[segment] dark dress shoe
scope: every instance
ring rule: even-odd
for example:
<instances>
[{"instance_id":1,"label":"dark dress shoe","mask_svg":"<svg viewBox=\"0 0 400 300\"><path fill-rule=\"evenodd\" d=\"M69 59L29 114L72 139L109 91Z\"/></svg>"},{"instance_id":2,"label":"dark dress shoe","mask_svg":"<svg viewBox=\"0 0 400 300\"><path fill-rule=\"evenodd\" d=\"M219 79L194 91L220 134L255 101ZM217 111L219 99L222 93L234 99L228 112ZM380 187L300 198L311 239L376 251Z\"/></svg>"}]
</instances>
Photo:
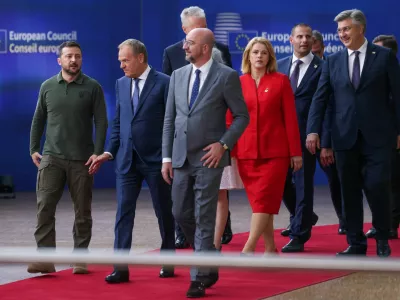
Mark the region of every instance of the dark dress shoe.
<instances>
[{"instance_id":1,"label":"dark dress shoe","mask_svg":"<svg viewBox=\"0 0 400 300\"><path fill-rule=\"evenodd\" d=\"M169 278L174 277L174 268L172 267L162 267L160 271L159 276L161 278Z\"/></svg>"},{"instance_id":2,"label":"dark dress shoe","mask_svg":"<svg viewBox=\"0 0 400 300\"><path fill-rule=\"evenodd\" d=\"M289 253L302 252L304 251L304 243L301 243L297 238L295 239L291 239L288 244L287 244L282 248L281 252L285 253Z\"/></svg>"},{"instance_id":3,"label":"dark dress shoe","mask_svg":"<svg viewBox=\"0 0 400 300\"><path fill-rule=\"evenodd\" d=\"M387 240L377 240L377 255L380 257L389 257L391 254L391 249Z\"/></svg>"},{"instance_id":4,"label":"dark dress shoe","mask_svg":"<svg viewBox=\"0 0 400 300\"><path fill-rule=\"evenodd\" d=\"M205 297L205 288L203 283L199 281L192 281L186 295L187 298L198 298Z\"/></svg>"},{"instance_id":5,"label":"dark dress shoe","mask_svg":"<svg viewBox=\"0 0 400 300\"><path fill-rule=\"evenodd\" d=\"M338 229L338 234L341 235L345 235L347 232L347 230L343 227L341 225Z\"/></svg>"},{"instance_id":6,"label":"dark dress shoe","mask_svg":"<svg viewBox=\"0 0 400 300\"><path fill-rule=\"evenodd\" d=\"M364 256L366 255L367 247L368 246L350 246L345 250L337 253L337 257L338 256L355 255Z\"/></svg>"},{"instance_id":7,"label":"dark dress shoe","mask_svg":"<svg viewBox=\"0 0 400 300\"><path fill-rule=\"evenodd\" d=\"M290 225L288 225L288 227L286 229L282 230L280 234L281 234L281 236L287 237L291 234Z\"/></svg>"},{"instance_id":8,"label":"dark dress shoe","mask_svg":"<svg viewBox=\"0 0 400 300\"><path fill-rule=\"evenodd\" d=\"M119 283L128 282L129 280L129 271L114 271L114 272L107 276L105 279L106 282L111 284L115 284Z\"/></svg>"},{"instance_id":9,"label":"dark dress shoe","mask_svg":"<svg viewBox=\"0 0 400 300\"><path fill-rule=\"evenodd\" d=\"M229 244L231 241L233 237L232 229L231 228L231 223L229 219L228 221L225 228L223 235L221 239L221 243L224 244Z\"/></svg>"},{"instance_id":10,"label":"dark dress shoe","mask_svg":"<svg viewBox=\"0 0 400 300\"><path fill-rule=\"evenodd\" d=\"M187 243L185 236L177 236L175 243L175 248L178 249L185 249L190 247L189 243Z\"/></svg>"},{"instance_id":11,"label":"dark dress shoe","mask_svg":"<svg viewBox=\"0 0 400 300\"><path fill-rule=\"evenodd\" d=\"M389 239L398 239L398 233L397 229L392 229L391 231L390 229L389 235Z\"/></svg>"},{"instance_id":12,"label":"dark dress shoe","mask_svg":"<svg viewBox=\"0 0 400 300\"><path fill-rule=\"evenodd\" d=\"M371 229L367 231L366 236L368 238L375 238L376 236L376 230L373 226Z\"/></svg>"},{"instance_id":13,"label":"dark dress shoe","mask_svg":"<svg viewBox=\"0 0 400 300\"><path fill-rule=\"evenodd\" d=\"M203 283L203 284L205 288L209 288L215 284L219 279L219 274L218 269L213 269L208 276L202 277L201 276L198 280Z\"/></svg>"},{"instance_id":14,"label":"dark dress shoe","mask_svg":"<svg viewBox=\"0 0 400 300\"><path fill-rule=\"evenodd\" d=\"M312 220L312 224L313 226L317 224L315 223L317 223L319 218L318 215L316 215L313 211Z\"/></svg>"}]
</instances>

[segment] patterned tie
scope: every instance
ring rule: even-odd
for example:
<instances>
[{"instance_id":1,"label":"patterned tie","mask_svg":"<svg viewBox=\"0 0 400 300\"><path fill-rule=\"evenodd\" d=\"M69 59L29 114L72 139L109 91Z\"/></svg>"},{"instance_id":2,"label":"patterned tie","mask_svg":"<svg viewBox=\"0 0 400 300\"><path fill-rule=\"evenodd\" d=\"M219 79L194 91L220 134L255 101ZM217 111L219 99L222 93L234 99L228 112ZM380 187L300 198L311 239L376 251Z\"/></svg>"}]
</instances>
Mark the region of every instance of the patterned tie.
<instances>
[{"instance_id":1,"label":"patterned tie","mask_svg":"<svg viewBox=\"0 0 400 300\"><path fill-rule=\"evenodd\" d=\"M292 73L291 78L290 76L290 81L293 92L296 92L298 84L299 75L300 71L300 64L304 63L302 62L304 61L298 60L296 61L296 65L293 72Z\"/></svg>"},{"instance_id":2,"label":"patterned tie","mask_svg":"<svg viewBox=\"0 0 400 300\"><path fill-rule=\"evenodd\" d=\"M199 93L200 83L200 76L199 76L201 71L198 69L194 72L196 73L196 77L193 85L192 90L191 96L189 104L189 109L191 109Z\"/></svg>"},{"instance_id":3,"label":"patterned tie","mask_svg":"<svg viewBox=\"0 0 400 300\"><path fill-rule=\"evenodd\" d=\"M137 79L133 79L135 83L135 88L133 93L132 102L134 111L134 115L136 114L139 102L139 94L140 92L139 87L139 83L140 79L138 77Z\"/></svg>"},{"instance_id":4,"label":"patterned tie","mask_svg":"<svg viewBox=\"0 0 400 300\"><path fill-rule=\"evenodd\" d=\"M352 82L353 86L356 90L357 89L360 83L360 68L359 51L356 51L354 52L355 56L353 65Z\"/></svg>"}]
</instances>

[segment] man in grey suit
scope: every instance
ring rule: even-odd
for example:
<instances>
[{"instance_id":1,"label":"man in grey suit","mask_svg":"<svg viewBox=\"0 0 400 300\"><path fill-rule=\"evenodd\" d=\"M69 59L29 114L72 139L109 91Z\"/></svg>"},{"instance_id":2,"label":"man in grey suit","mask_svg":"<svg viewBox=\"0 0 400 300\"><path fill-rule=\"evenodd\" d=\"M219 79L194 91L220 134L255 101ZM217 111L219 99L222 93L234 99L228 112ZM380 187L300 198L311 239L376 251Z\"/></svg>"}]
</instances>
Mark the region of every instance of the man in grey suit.
<instances>
[{"instance_id":1,"label":"man in grey suit","mask_svg":"<svg viewBox=\"0 0 400 300\"><path fill-rule=\"evenodd\" d=\"M181 227L189 243L193 245L195 252L216 251L213 244L218 194L223 168L230 164L230 156L229 152L247 127L249 120L247 108L243 98L239 77L236 71L222 64L213 61L211 57L214 43L214 34L207 28L197 28L189 32L183 46L187 58L192 63L173 72L170 81L164 124L162 148L163 161L162 174L165 181L172 185L173 213L176 220ZM218 270L210 268L201 268L191 267L191 284L186 297L204 297L206 288L216 283L218 279ZM234 119L232 125L227 130L225 117L228 108L232 112Z\"/></svg>"}]
</instances>

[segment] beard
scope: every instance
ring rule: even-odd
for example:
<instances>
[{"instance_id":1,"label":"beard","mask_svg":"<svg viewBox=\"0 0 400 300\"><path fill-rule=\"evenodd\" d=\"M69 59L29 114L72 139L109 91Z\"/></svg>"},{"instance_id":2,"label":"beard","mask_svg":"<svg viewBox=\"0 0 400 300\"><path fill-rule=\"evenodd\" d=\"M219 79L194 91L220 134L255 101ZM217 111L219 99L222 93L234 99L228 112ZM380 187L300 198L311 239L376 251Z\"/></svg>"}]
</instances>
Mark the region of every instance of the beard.
<instances>
[{"instance_id":1,"label":"beard","mask_svg":"<svg viewBox=\"0 0 400 300\"><path fill-rule=\"evenodd\" d=\"M193 63L195 63L195 58L190 54L186 54L185 58L188 62Z\"/></svg>"},{"instance_id":2,"label":"beard","mask_svg":"<svg viewBox=\"0 0 400 300\"><path fill-rule=\"evenodd\" d=\"M77 68L78 66L79 65L72 65L67 67L63 67L64 72L68 74L69 75L73 76L78 74L81 70L81 68ZM72 70L73 67L76 67L77 69L76 70Z\"/></svg>"}]
</instances>

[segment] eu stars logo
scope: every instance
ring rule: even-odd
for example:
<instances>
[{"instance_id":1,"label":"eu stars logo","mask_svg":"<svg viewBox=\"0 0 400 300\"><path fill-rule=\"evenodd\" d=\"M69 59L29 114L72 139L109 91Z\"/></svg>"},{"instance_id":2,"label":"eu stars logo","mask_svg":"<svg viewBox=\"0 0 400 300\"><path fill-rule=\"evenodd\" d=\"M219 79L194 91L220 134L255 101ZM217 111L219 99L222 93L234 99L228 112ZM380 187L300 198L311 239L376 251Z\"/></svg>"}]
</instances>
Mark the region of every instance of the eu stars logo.
<instances>
[{"instance_id":1,"label":"eu stars logo","mask_svg":"<svg viewBox=\"0 0 400 300\"><path fill-rule=\"evenodd\" d=\"M258 36L258 32L256 31L230 31L228 36L229 42L229 48L231 53L237 53L242 54L245 49L249 41L253 38Z\"/></svg>"}]
</instances>

